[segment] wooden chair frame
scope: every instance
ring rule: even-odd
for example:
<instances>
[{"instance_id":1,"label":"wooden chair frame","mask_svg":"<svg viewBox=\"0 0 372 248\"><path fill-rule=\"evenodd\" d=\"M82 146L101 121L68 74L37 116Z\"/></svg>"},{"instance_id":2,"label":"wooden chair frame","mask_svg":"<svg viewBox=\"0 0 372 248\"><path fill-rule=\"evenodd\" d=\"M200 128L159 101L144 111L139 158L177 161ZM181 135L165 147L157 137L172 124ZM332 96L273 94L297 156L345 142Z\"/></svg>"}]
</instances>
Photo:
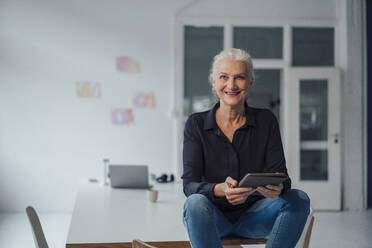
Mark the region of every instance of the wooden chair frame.
<instances>
[{"instance_id":1,"label":"wooden chair frame","mask_svg":"<svg viewBox=\"0 0 372 248\"><path fill-rule=\"evenodd\" d=\"M298 243L295 248L309 248L309 245L312 231L313 225L315 219L313 215L311 214L310 214L307 221L305 225L303 234L302 234ZM222 242L223 246L236 247L240 247L240 245L259 244L266 244L267 239L248 239L241 238L237 239L228 239L222 240ZM135 239L132 243L132 248L158 248L150 244L137 239ZM179 247L190 247L190 244L183 244L180 246L176 246ZM171 246L166 245L169 247Z\"/></svg>"}]
</instances>

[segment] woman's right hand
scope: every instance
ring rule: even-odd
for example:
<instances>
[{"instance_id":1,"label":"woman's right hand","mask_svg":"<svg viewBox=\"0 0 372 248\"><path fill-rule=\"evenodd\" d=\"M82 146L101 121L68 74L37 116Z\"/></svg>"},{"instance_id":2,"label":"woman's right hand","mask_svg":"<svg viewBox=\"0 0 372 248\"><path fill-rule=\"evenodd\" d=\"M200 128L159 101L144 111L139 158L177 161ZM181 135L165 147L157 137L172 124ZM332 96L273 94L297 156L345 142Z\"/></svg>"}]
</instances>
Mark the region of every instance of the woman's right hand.
<instances>
[{"instance_id":1,"label":"woman's right hand","mask_svg":"<svg viewBox=\"0 0 372 248\"><path fill-rule=\"evenodd\" d=\"M220 197L224 197L224 195L230 204L236 205L244 203L249 195L250 195L256 191L256 189L251 187L247 188L235 188L238 184L238 182L232 178L231 177L227 177L225 181L225 182L215 185L214 190L214 195Z\"/></svg>"}]
</instances>

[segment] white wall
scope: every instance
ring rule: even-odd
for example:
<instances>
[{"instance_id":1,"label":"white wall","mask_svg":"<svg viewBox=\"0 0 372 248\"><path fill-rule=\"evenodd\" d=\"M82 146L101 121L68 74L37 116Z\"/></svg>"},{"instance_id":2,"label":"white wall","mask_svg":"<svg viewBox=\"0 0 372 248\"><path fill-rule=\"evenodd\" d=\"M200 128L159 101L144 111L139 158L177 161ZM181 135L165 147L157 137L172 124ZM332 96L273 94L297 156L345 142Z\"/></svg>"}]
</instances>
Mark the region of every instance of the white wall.
<instances>
[{"instance_id":1,"label":"white wall","mask_svg":"<svg viewBox=\"0 0 372 248\"><path fill-rule=\"evenodd\" d=\"M340 66L342 70L342 79L343 83L342 98L342 109L343 116L341 125L343 130L343 152L342 156L343 166L343 205L344 209L361 209L366 207L366 193L364 190L366 183L365 179L366 169L366 156L364 138L367 133L367 128L365 125L365 113L366 101L364 91L366 91L363 74L364 72L364 57L366 53L363 49L363 39L362 34L364 26L363 21L363 0L345 0L339 2L339 17L341 24L345 29L342 36L344 42L340 49L343 51L340 55Z\"/></svg>"},{"instance_id":2,"label":"white wall","mask_svg":"<svg viewBox=\"0 0 372 248\"><path fill-rule=\"evenodd\" d=\"M108 157L115 163L147 163L154 173L171 172L175 167L175 127L171 115L174 89L175 15L198 18L209 17L261 16L267 18L323 19L340 20L336 0L318 0L314 1L300 0L234 0L228 1L218 0L210 1L163 0L153 1L115 0L107 1L91 0L43 1L39 0L23 1L2 0L0 4L0 211L22 211L27 204L32 204L42 211L71 211L79 181L83 178L101 176L103 158ZM154 91L156 95L156 109L135 109L135 123L125 127L112 126L110 122L110 111L112 107L132 107L132 97L136 90ZM81 99L76 96L75 83L79 80L95 80L102 84L102 97L98 99ZM120 55L132 56L139 61L142 71L138 74L122 74L115 71L115 58ZM361 144L360 134L351 132L348 138L355 140L352 144L345 143L345 152L352 152L354 143ZM361 96L357 93L343 92L350 95L346 104ZM356 124L360 124L361 115L355 112L353 117ZM350 132L352 120L344 129L344 133ZM352 162L357 162L362 159L358 154ZM352 187L356 178L344 187ZM347 205L355 208L358 203ZM349 119L346 112L343 119ZM354 109L359 107L359 102Z\"/></svg>"},{"instance_id":3,"label":"white wall","mask_svg":"<svg viewBox=\"0 0 372 248\"><path fill-rule=\"evenodd\" d=\"M170 115L172 80L172 22L173 14L183 2L177 1L94 1L90 0L78 1L16 1L1 1L0 10L0 202L0 211L22 211L27 204L33 204L41 211L70 211L73 206L76 190L80 179L90 177L100 177L102 173L102 159L107 157L116 163L148 164L153 172L158 174L173 171L173 152ZM156 107L152 109L134 109L135 123L129 126L112 126L111 121L111 107L131 107L135 90L154 91L156 96ZM91 80L100 82L102 86L102 97L95 99L84 99L76 96L75 83L79 80ZM116 56L131 56L139 61L141 73L136 74L126 74L116 72L115 60Z\"/></svg>"},{"instance_id":4,"label":"white wall","mask_svg":"<svg viewBox=\"0 0 372 248\"><path fill-rule=\"evenodd\" d=\"M184 16L191 16L196 18L209 17L249 17L270 18L274 19L281 18L289 19L293 18L308 19L315 19L319 18L324 19L332 19L336 18L337 12L335 5L338 0L313 0L309 1L303 0L244 0L232 0L227 2L224 0L198 0L191 6L183 11L181 15Z\"/></svg>"}]
</instances>

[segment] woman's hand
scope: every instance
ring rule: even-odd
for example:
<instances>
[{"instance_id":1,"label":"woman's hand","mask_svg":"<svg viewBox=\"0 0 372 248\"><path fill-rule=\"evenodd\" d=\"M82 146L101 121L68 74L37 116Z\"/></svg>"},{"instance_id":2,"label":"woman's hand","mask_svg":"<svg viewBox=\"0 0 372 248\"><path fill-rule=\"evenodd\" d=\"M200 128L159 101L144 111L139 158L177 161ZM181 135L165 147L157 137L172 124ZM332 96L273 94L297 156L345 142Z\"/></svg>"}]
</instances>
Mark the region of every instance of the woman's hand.
<instances>
[{"instance_id":1,"label":"woman's hand","mask_svg":"<svg viewBox=\"0 0 372 248\"><path fill-rule=\"evenodd\" d=\"M238 182L232 178L231 177L227 177L224 183L217 184L214 189L214 194L217 196L221 197L225 196L229 203L236 205L244 203L249 195L251 195L255 190L256 189L250 187L248 188L235 188L238 184Z\"/></svg>"},{"instance_id":2,"label":"woman's hand","mask_svg":"<svg viewBox=\"0 0 372 248\"><path fill-rule=\"evenodd\" d=\"M257 191L262 195L267 198L274 198L280 195L283 189L284 188L282 183L279 185L268 185L265 187L262 186L258 187L257 186Z\"/></svg>"}]
</instances>

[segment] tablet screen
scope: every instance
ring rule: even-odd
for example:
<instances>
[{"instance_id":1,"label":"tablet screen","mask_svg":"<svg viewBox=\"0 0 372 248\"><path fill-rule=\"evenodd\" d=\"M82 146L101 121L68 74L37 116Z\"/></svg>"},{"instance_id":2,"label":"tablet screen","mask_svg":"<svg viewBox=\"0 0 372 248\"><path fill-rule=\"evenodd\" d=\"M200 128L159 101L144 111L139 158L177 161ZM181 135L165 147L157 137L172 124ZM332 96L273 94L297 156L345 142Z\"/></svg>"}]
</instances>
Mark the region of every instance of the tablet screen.
<instances>
[{"instance_id":1,"label":"tablet screen","mask_svg":"<svg viewBox=\"0 0 372 248\"><path fill-rule=\"evenodd\" d=\"M284 182L288 177L286 174L282 173L248 173L239 183L239 187L254 187L270 185L278 185Z\"/></svg>"}]
</instances>

